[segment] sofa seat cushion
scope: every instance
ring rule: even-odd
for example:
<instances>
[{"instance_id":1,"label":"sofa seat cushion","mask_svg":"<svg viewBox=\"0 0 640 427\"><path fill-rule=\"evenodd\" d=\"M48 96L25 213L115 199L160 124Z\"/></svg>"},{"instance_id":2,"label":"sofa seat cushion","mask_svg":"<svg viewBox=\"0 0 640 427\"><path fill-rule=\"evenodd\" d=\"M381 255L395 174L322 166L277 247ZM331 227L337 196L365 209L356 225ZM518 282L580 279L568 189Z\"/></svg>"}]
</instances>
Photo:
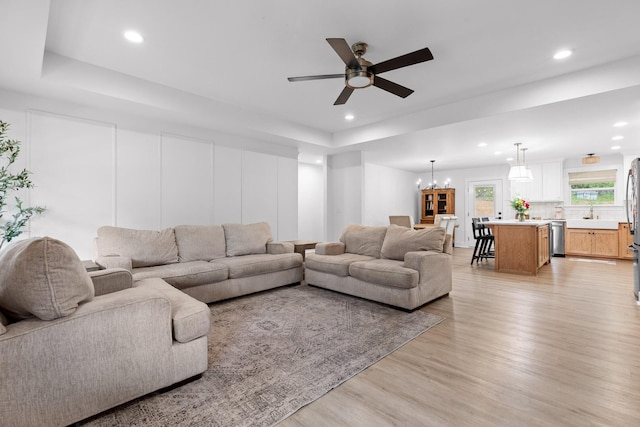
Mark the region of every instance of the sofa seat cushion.
<instances>
[{"instance_id":1,"label":"sofa seat cushion","mask_svg":"<svg viewBox=\"0 0 640 427\"><path fill-rule=\"evenodd\" d=\"M416 270L405 267L403 262L394 260L384 259L375 259L377 260L353 262L349 267L349 274L355 278L366 282L399 288L408 289L416 287L419 282L419 274Z\"/></svg>"},{"instance_id":2,"label":"sofa seat cushion","mask_svg":"<svg viewBox=\"0 0 640 427\"><path fill-rule=\"evenodd\" d=\"M118 256L131 258L132 267L135 268L175 263L179 261L174 229L170 228L159 231L130 229L110 226L103 226L98 229L96 242L97 256L102 257Z\"/></svg>"},{"instance_id":3,"label":"sofa seat cushion","mask_svg":"<svg viewBox=\"0 0 640 427\"><path fill-rule=\"evenodd\" d=\"M181 289L223 281L229 278L229 270L226 265L207 262L205 261L193 261L184 263L170 264L160 266L139 268L133 269L133 278L135 282L149 278L161 278L176 288Z\"/></svg>"},{"instance_id":4,"label":"sofa seat cushion","mask_svg":"<svg viewBox=\"0 0 640 427\"><path fill-rule=\"evenodd\" d=\"M344 229L340 237L340 242L344 243L346 247L345 252L373 257L380 258L380 253L387 230L387 226L366 226L355 224L349 224Z\"/></svg>"},{"instance_id":5,"label":"sofa seat cushion","mask_svg":"<svg viewBox=\"0 0 640 427\"><path fill-rule=\"evenodd\" d=\"M371 256L360 255L352 253L346 253L338 255L321 255L312 253L307 255L305 261L305 267L310 269L343 277L349 276L349 267L353 262L374 260L375 258Z\"/></svg>"},{"instance_id":6,"label":"sofa seat cushion","mask_svg":"<svg viewBox=\"0 0 640 427\"><path fill-rule=\"evenodd\" d=\"M215 260L210 263L221 264L227 266L229 270L229 278L233 279L253 276L286 270L288 269L301 267L302 263L302 256L297 253L286 253L284 254L259 254L230 257Z\"/></svg>"},{"instance_id":7,"label":"sofa seat cushion","mask_svg":"<svg viewBox=\"0 0 640 427\"><path fill-rule=\"evenodd\" d=\"M0 253L0 305L6 314L15 320L24 319L35 316L42 320L54 320L72 314L81 303L91 301L94 296L94 286L82 263L73 249L61 241L46 236L13 242Z\"/></svg>"},{"instance_id":8,"label":"sofa seat cushion","mask_svg":"<svg viewBox=\"0 0 640 427\"><path fill-rule=\"evenodd\" d=\"M218 225L201 226L195 225L181 225L174 227L174 229L180 262L198 261L196 260L208 261L226 256L226 247L224 230L222 226Z\"/></svg>"},{"instance_id":9,"label":"sofa seat cushion","mask_svg":"<svg viewBox=\"0 0 640 427\"><path fill-rule=\"evenodd\" d=\"M384 258L403 261L406 253L416 251L433 251L442 252L444 247L445 229L441 227L432 227L421 230L415 230L400 226L394 225L390 225L384 238L381 251L381 257Z\"/></svg>"}]
</instances>

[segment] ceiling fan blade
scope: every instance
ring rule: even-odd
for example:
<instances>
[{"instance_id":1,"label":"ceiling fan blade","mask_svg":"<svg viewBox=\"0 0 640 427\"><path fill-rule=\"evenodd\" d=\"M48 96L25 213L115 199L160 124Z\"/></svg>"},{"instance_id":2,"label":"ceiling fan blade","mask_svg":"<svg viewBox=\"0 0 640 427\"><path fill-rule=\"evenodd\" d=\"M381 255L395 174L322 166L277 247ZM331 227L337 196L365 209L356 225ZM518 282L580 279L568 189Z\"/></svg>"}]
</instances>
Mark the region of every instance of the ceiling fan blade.
<instances>
[{"instance_id":1,"label":"ceiling fan blade","mask_svg":"<svg viewBox=\"0 0 640 427\"><path fill-rule=\"evenodd\" d=\"M309 76L289 77L287 78L289 82L307 81L310 80L330 79L337 78L344 78L346 74L342 73L344 74L339 74L317 75Z\"/></svg>"},{"instance_id":2,"label":"ceiling fan blade","mask_svg":"<svg viewBox=\"0 0 640 427\"><path fill-rule=\"evenodd\" d=\"M376 75L374 78L373 85L379 88L389 92L403 98L405 98L415 91L390 81L382 78Z\"/></svg>"},{"instance_id":3,"label":"ceiling fan blade","mask_svg":"<svg viewBox=\"0 0 640 427\"><path fill-rule=\"evenodd\" d=\"M347 43L345 39L339 38L327 38L326 40L349 68L356 69L360 68L359 64L356 57L350 47Z\"/></svg>"},{"instance_id":4,"label":"ceiling fan blade","mask_svg":"<svg viewBox=\"0 0 640 427\"><path fill-rule=\"evenodd\" d=\"M383 73L392 70L427 61L432 60L433 56L428 47L417 51L400 56L374 65L368 68L375 74Z\"/></svg>"},{"instance_id":5,"label":"ceiling fan blade","mask_svg":"<svg viewBox=\"0 0 640 427\"><path fill-rule=\"evenodd\" d=\"M339 96L334 103L334 105L341 105L346 103L352 93L353 93L354 89L347 86L345 86L343 90L340 94Z\"/></svg>"}]
</instances>

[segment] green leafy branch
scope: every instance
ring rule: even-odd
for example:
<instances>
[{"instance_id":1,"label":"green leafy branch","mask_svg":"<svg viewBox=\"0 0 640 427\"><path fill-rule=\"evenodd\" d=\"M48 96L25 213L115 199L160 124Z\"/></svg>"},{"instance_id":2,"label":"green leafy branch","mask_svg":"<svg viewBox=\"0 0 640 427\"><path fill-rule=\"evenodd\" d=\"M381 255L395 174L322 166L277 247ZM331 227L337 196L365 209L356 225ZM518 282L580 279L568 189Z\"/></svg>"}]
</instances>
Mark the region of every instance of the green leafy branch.
<instances>
[{"instance_id":1,"label":"green leafy branch","mask_svg":"<svg viewBox=\"0 0 640 427\"><path fill-rule=\"evenodd\" d=\"M33 183L30 178L31 173L25 169L16 174L10 172L10 168L16 160L20 152L20 141L5 138L9 126L6 122L0 121L0 158L2 161L2 166L0 166L0 221L7 212L7 199L11 193L24 189L28 189L33 188ZM45 207L25 207L20 197L14 196L16 212L0 226L1 233L0 248L4 245L5 242L9 242L13 239L21 234L22 230L33 215L41 214L45 211Z\"/></svg>"}]
</instances>

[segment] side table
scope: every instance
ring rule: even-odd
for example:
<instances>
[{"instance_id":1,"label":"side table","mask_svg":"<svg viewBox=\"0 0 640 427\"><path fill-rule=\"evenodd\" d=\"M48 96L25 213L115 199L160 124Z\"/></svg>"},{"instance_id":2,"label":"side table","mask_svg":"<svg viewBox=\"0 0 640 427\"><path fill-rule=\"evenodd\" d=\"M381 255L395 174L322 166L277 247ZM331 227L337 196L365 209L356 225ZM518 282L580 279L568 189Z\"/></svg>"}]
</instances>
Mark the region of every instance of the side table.
<instances>
[{"instance_id":1,"label":"side table","mask_svg":"<svg viewBox=\"0 0 640 427\"><path fill-rule=\"evenodd\" d=\"M292 241L288 241L294 245L294 251L295 253L299 253L302 255L303 261L304 263L305 258L305 254L306 250L311 249L315 249L316 246L318 242L314 241L304 240L290 240Z\"/></svg>"},{"instance_id":2,"label":"side table","mask_svg":"<svg viewBox=\"0 0 640 427\"><path fill-rule=\"evenodd\" d=\"M100 266L93 261L91 260L83 260L81 261L86 271L88 272L100 270Z\"/></svg>"}]
</instances>

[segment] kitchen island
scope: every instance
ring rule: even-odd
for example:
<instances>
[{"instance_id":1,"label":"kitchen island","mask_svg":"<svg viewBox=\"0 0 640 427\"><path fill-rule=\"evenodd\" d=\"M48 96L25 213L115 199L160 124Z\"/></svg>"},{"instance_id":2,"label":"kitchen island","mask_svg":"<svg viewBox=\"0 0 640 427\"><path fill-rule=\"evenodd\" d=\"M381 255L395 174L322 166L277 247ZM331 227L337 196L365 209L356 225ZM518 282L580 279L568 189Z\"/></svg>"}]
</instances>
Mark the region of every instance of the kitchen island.
<instances>
[{"instance_id":1,"label":"kitchen island","mask_svg":"<svg viewBox=\"0 0 640 427\"><path fill-rule=\"evenodd\" d=\"M522 222L517 220L495 220L483 223L489 226L494 236L495 254L495 270L505 272L536 275L539 269L550 262L550 246L551 242L550 229L550 220L527 220Z\"/></svg>"}]
</instances>

